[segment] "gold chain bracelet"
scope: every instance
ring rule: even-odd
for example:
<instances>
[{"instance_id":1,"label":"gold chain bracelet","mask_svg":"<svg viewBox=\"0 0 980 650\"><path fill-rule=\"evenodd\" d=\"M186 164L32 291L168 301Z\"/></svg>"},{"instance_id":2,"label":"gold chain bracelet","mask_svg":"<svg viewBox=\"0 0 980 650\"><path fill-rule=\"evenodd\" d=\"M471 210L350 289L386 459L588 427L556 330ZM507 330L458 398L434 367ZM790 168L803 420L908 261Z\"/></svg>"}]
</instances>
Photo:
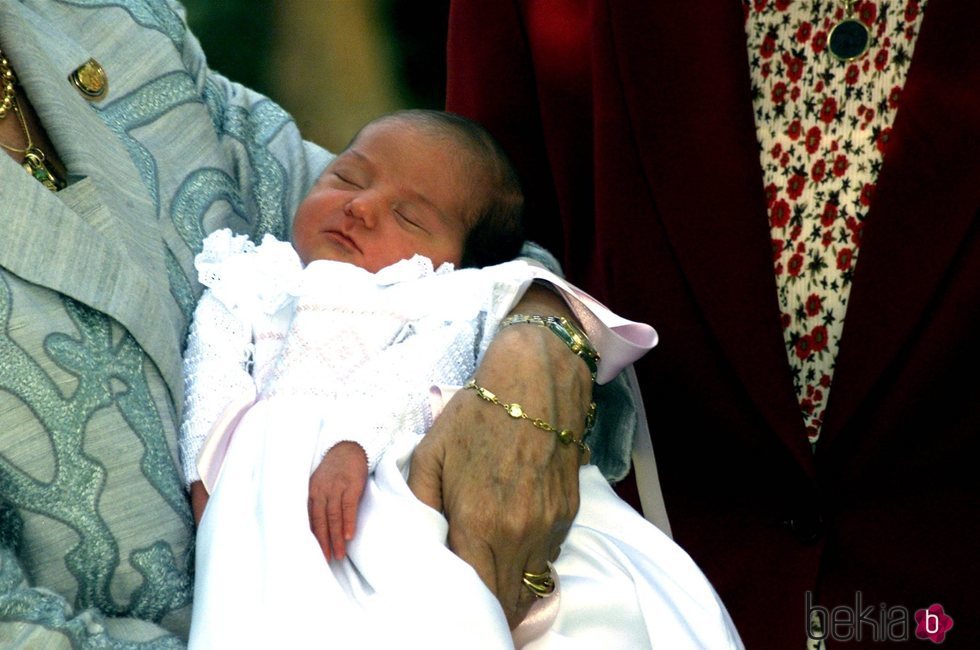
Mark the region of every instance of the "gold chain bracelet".
<instances>
[{"instance_id":1,"label":"gold chain bracelet","mask_svg":"<svg viewBox=\"0 0 980 650\"><path fill-rule=\"evenodd\" d=\"M564 445L574 444L578 447L582 460L582 464L588 464L591 456L591 451L585 440L590 433L595 421L596 403L591 401L586 417L584 431L581 438L576 438L574 432L568 429L559 429L539 418L531 418L519 403L504 403L493 393L476 383L475 379L471 379L464 385L465 389L474 390L480 398L488 402L502 407L512 418L527 420L537 428L557 435L559 441Z\"/></svg>"}]
</instances>

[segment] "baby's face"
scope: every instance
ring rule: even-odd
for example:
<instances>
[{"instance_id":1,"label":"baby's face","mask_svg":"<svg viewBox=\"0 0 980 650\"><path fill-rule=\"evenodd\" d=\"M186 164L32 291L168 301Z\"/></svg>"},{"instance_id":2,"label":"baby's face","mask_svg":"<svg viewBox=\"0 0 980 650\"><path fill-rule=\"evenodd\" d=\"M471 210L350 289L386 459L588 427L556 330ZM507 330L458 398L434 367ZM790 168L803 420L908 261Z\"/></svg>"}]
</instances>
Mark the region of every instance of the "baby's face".
<instances>
[{"instance_id":1,"label":"baby's face","mask_svg":"<svg viewBox=\"0 0 980 650\"><path fill-rule=\"evenodd\" d=\"M372 272L418 253L429 257L436 266L444 262L460 263L467 226L465 220L469 192L461 166L466 159L452 143L425 133L410 122L390 119L366 127L348 149L330 164L299 207L293 224L293 243L304 264L321 259L349 262Z\"/></svg>"}]
</instances>

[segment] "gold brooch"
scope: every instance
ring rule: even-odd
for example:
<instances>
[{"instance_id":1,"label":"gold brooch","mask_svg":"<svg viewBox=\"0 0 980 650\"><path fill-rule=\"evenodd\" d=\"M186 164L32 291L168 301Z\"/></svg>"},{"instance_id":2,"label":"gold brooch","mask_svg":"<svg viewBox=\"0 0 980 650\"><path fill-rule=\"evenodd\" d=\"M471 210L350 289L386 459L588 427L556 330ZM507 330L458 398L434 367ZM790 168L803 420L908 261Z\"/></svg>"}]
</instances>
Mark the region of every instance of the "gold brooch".
<instances>
[{"instance_id":1,"label":"gold brooch","mask_svg":"<svg viewBox=\"0 0 980 650\"><path fill-rule=\"evenodd\" d=\"M72 72L69 78L72 83L85 99L92 101L97 101L105 97L108 91L108 79L105 70L94 58L89 60Z\"/></svg>"}]
</instances>

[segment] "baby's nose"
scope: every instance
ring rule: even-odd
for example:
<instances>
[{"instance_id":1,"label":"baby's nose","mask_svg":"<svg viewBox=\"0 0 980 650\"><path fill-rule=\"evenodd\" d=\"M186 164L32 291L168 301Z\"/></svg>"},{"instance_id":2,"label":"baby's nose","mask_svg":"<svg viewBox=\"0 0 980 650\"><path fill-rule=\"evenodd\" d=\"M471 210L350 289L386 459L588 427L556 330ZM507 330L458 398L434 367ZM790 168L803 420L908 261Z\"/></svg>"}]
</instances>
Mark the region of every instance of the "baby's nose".
<instances>
[{"instance_id":1,"label":"baby's nose","mask_svg":"<svg viewBox=\"0 0 980 650\"><path fill-rule=\"evenodd\" d=\"M377 220L378 205L376 200L369 196L361 194L351 199L348 203L345 211L351 216L363 222L366 227L373 228Z\"/></svg>"}]
</instances>

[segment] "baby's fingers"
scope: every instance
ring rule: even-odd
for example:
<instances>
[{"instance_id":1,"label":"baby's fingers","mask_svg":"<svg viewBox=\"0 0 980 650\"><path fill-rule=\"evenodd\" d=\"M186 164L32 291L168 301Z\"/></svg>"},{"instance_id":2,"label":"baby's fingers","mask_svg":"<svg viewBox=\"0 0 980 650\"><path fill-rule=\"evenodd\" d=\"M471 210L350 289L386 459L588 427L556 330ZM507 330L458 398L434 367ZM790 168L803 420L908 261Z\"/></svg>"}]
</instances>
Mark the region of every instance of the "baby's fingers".
<instances>
[{"instance_id":1,"label":"baby's fingers","mask_svg":"<svg viewBox=\"0 0 980 650\"><path fill-rule=\"evenodd\" d=\"M329 561L331 557L329 530L328 521L326 511L323 505L311 499L308 504L308 510L310 522L310 528L323 552L325 558Z\"/></svg>"},{"instance_id":2,"label":"baby's fingers","mask_svg":"<svg viewBox=\"0 0 980 650\"><path fill-rule=\"evenodd\" d=\"M346 490L342 496L343 531L345 540L352 540L356 531L357 516L360 500L362 496L364 487L363 483L354 483Z\"/></svg>"},{"instance_id":3,"label":"baby's fingers","mask_svg":"<svg viewBox=\"0 0 980 650\"><path fill-rule=\"evenodd\" d=\"M330 547L333 553L333 557L339 560L345 558L345 522L347 515L346 511L345 496L343 495L339 498L332 498L327 501L326 518Z\"/></svg>"}]
</instances>

